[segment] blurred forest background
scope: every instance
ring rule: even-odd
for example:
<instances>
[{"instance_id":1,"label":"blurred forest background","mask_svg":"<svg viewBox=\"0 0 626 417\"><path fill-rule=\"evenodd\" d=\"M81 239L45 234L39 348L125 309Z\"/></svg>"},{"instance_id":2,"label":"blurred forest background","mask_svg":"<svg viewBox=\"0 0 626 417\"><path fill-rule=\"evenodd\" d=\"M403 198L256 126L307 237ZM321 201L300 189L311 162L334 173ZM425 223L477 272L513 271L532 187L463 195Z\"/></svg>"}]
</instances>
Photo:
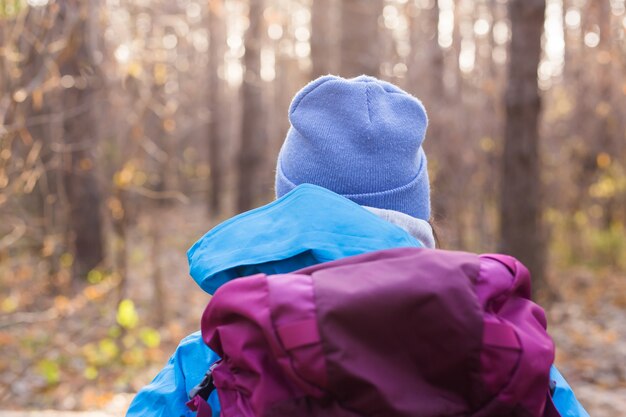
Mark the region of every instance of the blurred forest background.
<instances>
[{"instance_id":1,"label":"blurred forest background","mask_svg":"<svg viewBox=\"0 0 626 417\"><path fill-rule=\"evenodd\" d=\"M187 276L185 250L215 223L271 200L275 159L289 125L286 112L293 94L312 78L328 73L352 76L364 73L392 81L424 101L431 122L425 146L430 162L435 218L444 248L477 251L504 251L520 257L531 267L538 295L549 311L551 331L558 345L557 362L593 416L616 416L626 407L626 0L0 0L0 371L0 408L54 408L63 410L120 407L157 373L182 337L197 329L201 312L209 298Z\"/></svg>"}]
</instances>

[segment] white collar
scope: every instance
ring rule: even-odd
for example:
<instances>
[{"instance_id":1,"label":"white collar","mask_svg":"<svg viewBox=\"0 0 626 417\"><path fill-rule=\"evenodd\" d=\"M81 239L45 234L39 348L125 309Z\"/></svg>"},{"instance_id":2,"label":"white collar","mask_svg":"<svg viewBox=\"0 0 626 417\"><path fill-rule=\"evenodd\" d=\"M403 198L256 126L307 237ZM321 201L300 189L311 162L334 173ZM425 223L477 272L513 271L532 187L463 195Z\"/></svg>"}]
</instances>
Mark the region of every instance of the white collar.
<instances>
[{"instance_id":1,"label":"white collar","mask_svg":"<svg viewBox=\"0 0 626 417\"><path fill-rule=\"evenodd\" d=\"M425 247L433 249L435 248L435 240L432 228L430 224L427 221L413 217L407 214L397 211L364 206L363 207L379 217L405 230L412 236L420 241Z\"/></svg>"}]
</instances>

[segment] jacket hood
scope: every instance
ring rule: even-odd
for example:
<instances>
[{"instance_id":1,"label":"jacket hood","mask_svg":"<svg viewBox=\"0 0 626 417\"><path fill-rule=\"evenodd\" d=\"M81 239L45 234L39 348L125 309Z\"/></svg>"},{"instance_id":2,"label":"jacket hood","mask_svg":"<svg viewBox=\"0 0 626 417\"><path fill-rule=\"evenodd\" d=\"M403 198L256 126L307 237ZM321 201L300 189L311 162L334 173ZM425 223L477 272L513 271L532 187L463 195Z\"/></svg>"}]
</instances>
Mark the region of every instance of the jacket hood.
<instances>
[{"instance_id":1,"label":"jacket hood","mask_svg":"<svg viewBox=\"0 0 626 417\"><path fill-rule=\"evenodd\" d=\"M191 247L187 253L191 276L202 289L211 294L229 280L258 273L274 274L291 272L309 266L350 256L378 250L402 247L424 247L420 242L403 229L382 219L350 200L321 187L304 183L272 203L238 215L218 225L207 233Z\"/></svg>"}]
</instances>

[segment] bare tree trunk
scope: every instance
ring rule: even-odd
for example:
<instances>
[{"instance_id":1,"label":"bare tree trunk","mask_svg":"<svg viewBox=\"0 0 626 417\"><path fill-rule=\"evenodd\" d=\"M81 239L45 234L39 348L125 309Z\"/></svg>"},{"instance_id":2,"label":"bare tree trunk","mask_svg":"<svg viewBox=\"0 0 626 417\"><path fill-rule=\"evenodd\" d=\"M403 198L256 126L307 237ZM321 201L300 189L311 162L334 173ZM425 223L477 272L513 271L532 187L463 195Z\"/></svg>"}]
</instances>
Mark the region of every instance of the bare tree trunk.
<instances>
[{"instance_id":1,"label":"bare tree trunk","mask_svg":"<svg viewBox=\"0 0 626 417\"><path fill-rule=\"evenodd\" d=\"M591 50L586 46L584 41L585 33L593 28L593 23L590 18L592 4L588 3L579 9L581 16L580 28L576 38L566 40L565 71L564 75L571 85L575 86L573 94L575 104L571 122L572 131L582 138L590 137L595 133L586 116L593 113L595 101L593 97L593 90L592 79L588 73ZM574 154L575 178L573 183L576 187L568 206L570 213L575 213L582 209L588 198L589 187L595 177L596 166L596 159L593 155L593 147L596 141L585 141L585 145L573 150ZM584 250L582 241L573 237L579 232L573 215L568 217L569 229L573 232L571 237L574 253L582 254ZM575 4L574 0L568 5L571 9Z\"/></svg>"},{"instance_id":2,"label":"bare tree trunk","mask_svg":"<svg viewBox=\"0 0 626 417\"><path fill-rule=\"evenodd\" d=\"M598 149L594 153L594 159L598 167L598 156L602 153L609 155L616 155L616 144L622 130L617 131L617 125L614 114L613 92L614 87L612 62L613 56L611 25L611 4L607 2L598 2L593 4L597 9L600 32L600 42L598 47L596 60L599 66L598 77L599 102L596 111L598 118L598 124L595 136ZM616 195L606 197L603 206L603 227L608 230L614 222L616 205L615 203Z\"/></svg>"},{"instance_id":3,"label":"bare tree trunk","mask_svg":"<svg viewBox=\"0 0 626 417\"><path fill-rule=\"evenodd\" d=\"M224 53L225 33L223 3L221 0L209 3L209 33L210 38L209 61L209 92L210 96L209 103L210 116L209 129L209 149L210 183L208 201L209 212L214 218L218 217L223 207L222 202L223 198L224 168L222 161L225 155L223 144L221 114L224 98L222 92L222 86L218 74L220 65L224 62Z\"/></svg>"},{"instance_id":4,"label":"bare tree trunk","mask_svg":"<svg viewBox=\"0 0 626 417\"><path fill-rule=\"evenodd\" d=\"M408 5L409 10L411 30L410 35L411 54L409 58L408 79L407 90L423 100L429 114L429 119L428 137L438 140L442 137L445 124L444 117L446 108L445 103L445 94L443 82L444 68L444 57L438 39L438 31L440 10L437 0L430 9L419 9L417 4L413 3ZM446 208L450 205L445 202L451 196L445 196L440 192L433 199L433 216L437 218L447 218ZM451 178L447 175L437 175L435 181L437 182L436 187L442 189L449 189L448 183ZM432 151L439 153L452 153L453 147L443 147ZM441 159L449 160L452 155L436 155ZM429 139L426 146L430 145Z\"/></svg>"},{"instance_id":5,"label":"bare tree trunk","mask_svg":"<svg viewBox=\"0 0 626 417\"><path fill-rule=\"evenodd\" d=\"M165 324L167 315L168 307L167 298L165 292L163 274L163 270L161 266L161 261L163 253L162 246L162 241L161 226L158 220L158 216L153 216L152 220L153 222L151 229L152 246L151 247L151 261L153 269L151 275L153 291L153 319L156 327L160 327Z\"/></svg>"},{"instance_id":6,"label":"bare tree trunk","mask_svg":"<svg viewBox=\"0 0 626 417\"><path fill-rule=\"evenodd\" d=\"M68 250L57 237L66 235L67 224L64 215L64 205L66 201L60 162L61 157L57 150L62 148L63 138L63 123L59 121L51 121L47 123L31 127L30 132L35 140L41 140L44 144L41 154L41 163L43 167L43 174L37 185L39 197L39 203L37 208L41 217L44 237L41 242L41 252L46 260L48 268L50 291L54 293L58 293L64 290L68 290L68 286L59 280L60 260L63 252ZM50 94L44 95L43 104L41 110L34 106L32 111L33 117L52 113L55 108L60 108L64 105L57 92Z\"/></svg>"},{"instance_id":7,"label":"bare tree trunk","mask_svg":"<svg viewBox=\"0 0 626 417\"><path fill-rule=\"evenodd\" d=\"M335 40L337 36L336 29L336 0L314 0L311 6L311 48L312 70L312 78L316 78L337 71L336 58L336 44Z\"/></svg>"},{"instance_id":8,"label":"bare tree trunk","mask_svg":"<svg viewBox=\"0 0 626 417\"><path fill-rule=\"evenodd\" d=\"M263 13L264 9L263 0L249 0L249 18L250 24L245 35L245 53L243 58L245 69L241 92L243 105L242 114L242 137L238 157L237 210L241 212L249 210L259 203L264 194L265 175L263 171L266 167L265 160L267 139L263 95L264 90L260 76L260 62L261 44L263 37Z\"/></svg>"},{"instance_id":9,"label":"bare tree trunk","mask_svg":"<svg viewBox=\"0 0 626 417\"><path fill-rule=\"evenodd\" d=\"M539 139L539 120L541 109L541 99L538 87L537 73L541 55L541 38L544 24L545 0L512 0L509 5L512 34L510 49L509 80L505 95L506 116L505 139L503 159L503 178L501 187L501 222L500 226L501 250L516 257L526 265L533 275L534 290L543 289L545 285L544 278L545 248L541 223L541 193Z\"/></svg>"},{"instance_id":10,"label":"bare tree trunk","mask_svg":"<svg viewBox=\"0 0 626 417\"><path fill-rule=\"evenodd\" d=\"M341 0L341 33L340 37L341 67L341 76L352 77L364 74L374 76L379 74L381 47L382 46L378 21L381 15L384 4L383 0Z\"/></svg>"},{"instance_id":11,"label":"bare tree trunk","mask_svg":"<svg viewBox=\"0 0 626 417\"><path fill-rule=\"evenodd\" d=\"M7 54L0 54L0 127L29 120L39 121L30 125L26 123L19 133L9 128L0 135L0 148L8 150L11 157L0 160L0 181L10 178L6 174L11 162L23 158L29 162L18 169L24 174L31 173L30 178L36 179L29 186L25 186L19 198L13 198L10 193L6 193L8 183L3 184L1 199L14 199L32 220L27 223L37 225L36 242L39 252L48 265L48 288L51 293L60 293L68 289L69 276L60 272L60 258L68 249L62 244L66 229L65 210L65 196L60 167L60 154L63 127L62 121L48 116L64 106L56 90L44 88L60 51L50 49L49 45L60 42L66 35L67 24L57 17L61 15L56 4L33 8L17 1L0 19L4 24L0 25L0 49L19 51L20 61L15 63ZM18 103L10 92L18 90L24 92L24 101ZM21 141L17 140L18 135L22 137ZM5 226L10 223L7 218ZM25 32L30 36L22 36Z\"/></svg>"},{"instance_id":12,"label":"bare tree trunk","mask_svg":"<svg viewBox=\"0 0 626 417\"><path fill-rule=\"evenodd\" d=\"M64 107L72 111L64 119L63 126L65 145L65 159L63 167L63 177L69 205L68 209L69 241L74 253L74 264L73 271L74 279L83 279L89 271L98 265L104 258L103 230L100 210L102 199L96 172L96 159L94 153L98 140L97 120L94 109L101 80L98 76L98 70L92 58L89 43L91 12L90 7L97 7L91 4L79 4L75 1L63 0L58 3L64 10L63 14L65 18L74 18L79 19L75 24L68 41L68 45L61 58L60 73L61 77L72 77L73 86L64 90L63 97ZM69 16L77 12L79 16Z\"/></svg>"},{"instance_id":13,"label":"bare tree trunk","mask_svg":"<svg viewBox=\"0 0 626 417\"><path fill-rule=\"evenodd\" d=\"M443 53L439 44L438 33L440 9L437 1L434 1L432 8L428 10L426 14L425 31L425 35L427 42L425 46L426 57L425 61L428 68L426 68L426 78L415 82L424 84L430 98L438 104L440 104L444 97L444 87L443 83L444 65L444 58Z\"/></svg>"}]
</instances>

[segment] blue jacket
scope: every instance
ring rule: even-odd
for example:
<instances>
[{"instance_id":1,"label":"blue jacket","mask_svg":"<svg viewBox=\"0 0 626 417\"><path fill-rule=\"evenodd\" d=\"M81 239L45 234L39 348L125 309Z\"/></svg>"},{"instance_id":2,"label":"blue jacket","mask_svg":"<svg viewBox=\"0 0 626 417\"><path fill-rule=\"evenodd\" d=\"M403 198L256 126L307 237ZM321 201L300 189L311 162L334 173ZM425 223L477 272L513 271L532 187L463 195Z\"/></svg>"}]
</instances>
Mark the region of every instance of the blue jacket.
<instances>
[{"instance_id":1,"label":"blue jacket","mask_svg":"<svg viewBox=\"0 0 626 417\"><path fill-rule=\"evenodd\" d=\"M422 247L421 243L402 229L381 219L355 203L323 188L306 184L298 187L280 199L260 208L239 215L217 226L201 238L188 252L191 275L200 287L211 294L229 280L261 272L270 274L291 272L307 266L373 251L399 247ZM206 371L219 357L202 342L200 332L196 332L184 339L166 365L150 384L141 390L130 405L127 417L191 417L195 415L184 405L188 400L188 392L202 380ZM561 376L553 366L553 378L556 382L558 396L554 397L556 405L563 417L588 417ZM215 391L208 400L216 416L220 416L217 395Z\"/></svg>"}]
</instances>

